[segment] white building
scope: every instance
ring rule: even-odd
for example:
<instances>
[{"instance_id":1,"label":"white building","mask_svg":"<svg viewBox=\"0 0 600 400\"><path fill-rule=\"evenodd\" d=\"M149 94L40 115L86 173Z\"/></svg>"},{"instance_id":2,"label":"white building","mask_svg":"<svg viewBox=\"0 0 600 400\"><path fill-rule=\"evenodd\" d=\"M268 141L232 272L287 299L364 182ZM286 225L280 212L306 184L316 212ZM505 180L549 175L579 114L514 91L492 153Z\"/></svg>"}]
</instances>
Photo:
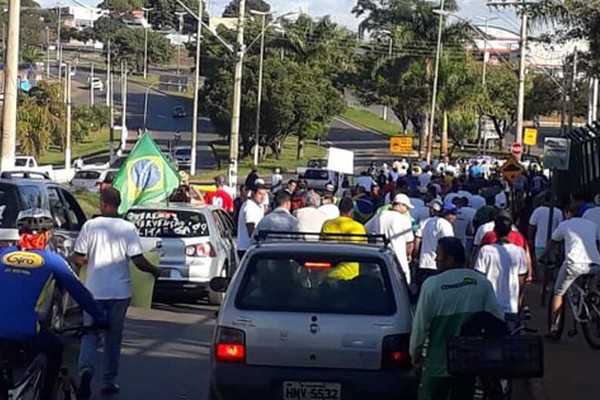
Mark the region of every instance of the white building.
<instances>
[{"instance_id":1,"label":"white building","mask_svg":"<svg viewBox=\"0 0 600 400\"><path fill-rule=\"evenodd\" d=\"M103 10L99 8L78 6L60 6L60 13L64 26L74 28L79 28L92 27L95 21L101 17L108 14L108 10ZM52 8L52 10L56 13L57 8Z\"/></svg>"}]
</instances>

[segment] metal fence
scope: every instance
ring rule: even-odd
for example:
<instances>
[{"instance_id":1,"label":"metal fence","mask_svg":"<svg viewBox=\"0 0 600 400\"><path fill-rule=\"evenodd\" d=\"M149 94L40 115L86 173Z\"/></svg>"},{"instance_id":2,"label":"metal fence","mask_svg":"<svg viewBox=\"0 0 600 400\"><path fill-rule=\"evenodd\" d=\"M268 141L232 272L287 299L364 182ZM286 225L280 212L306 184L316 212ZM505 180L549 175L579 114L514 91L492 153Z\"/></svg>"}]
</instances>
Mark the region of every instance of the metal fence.
<instances>
[{"instance_id":1,"label":"metal fence","mask_svg":"<svg viewBox=\"0 0 600 400\"><path fill-rule=\"evenodd\" d=\"M597 121L592 124L565 132L562 136L571 139L569 170L557 173L558 188L561 195L566 195L584 190L593 194L600 193L600 121Z\"/></svg>"}]
</instances>

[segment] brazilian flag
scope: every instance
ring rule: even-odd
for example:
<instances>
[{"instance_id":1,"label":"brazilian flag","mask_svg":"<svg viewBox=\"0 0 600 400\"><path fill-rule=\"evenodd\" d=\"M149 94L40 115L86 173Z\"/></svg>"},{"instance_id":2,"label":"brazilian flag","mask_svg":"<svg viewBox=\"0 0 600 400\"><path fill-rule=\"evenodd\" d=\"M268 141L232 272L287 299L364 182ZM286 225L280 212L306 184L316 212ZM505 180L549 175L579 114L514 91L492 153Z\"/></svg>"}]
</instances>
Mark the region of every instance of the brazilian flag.
<instances>
[{"instance_id":1,"label":"brazilian flag","mask_svg":"<svg viewBox=\"0 0 600 400\"><path fill-rule=\"evenodd\" d=\"M138 141L118 172L113 185L121 194L122 201L119 210L121 214L126 213L132 206L152 202L160 202L166 199L179 187L180 179L177 171L164 156L162 152L150 135L146 131Z\"/></svg>"}]
</instances>

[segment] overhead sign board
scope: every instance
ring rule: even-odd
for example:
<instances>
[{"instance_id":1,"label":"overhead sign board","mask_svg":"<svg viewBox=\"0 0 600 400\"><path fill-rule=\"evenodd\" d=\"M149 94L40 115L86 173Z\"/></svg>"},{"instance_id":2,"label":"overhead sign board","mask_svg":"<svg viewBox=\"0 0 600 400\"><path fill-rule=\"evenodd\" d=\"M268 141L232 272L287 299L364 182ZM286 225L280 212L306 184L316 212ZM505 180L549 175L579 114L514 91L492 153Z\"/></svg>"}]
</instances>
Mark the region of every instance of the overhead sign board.
<instances>
[{"instance_id":1,"label":"overhead sign board","mask_svg":"<svg viewBox=\"0 0 600 400\"><path fill-rule=\"evenodd\" d=\"M411 155L413 152L413 137L409 136L401 136L395 137L390 138L390 152L393 154L402 154Z\"/></svg>"},{"instance_id":2,"label":"overhead sign board","mask_svg":"<svg viewBox=\"0 0 600 400\"><path fill-rule=\"evenodd\" d=\"M570 151L571 143L570 139L562 138L545 138L544 149L544 159L543 163L545 168L552 170L560 170L565 171L569 170L570 158Z\"/></svg>"},{"instance_id":3,"label":"overhead sign board","mask_svg":"<svg viewBox=\"0 0 600 400\"><path fill-rule=\"evenodd\" d=\"M515 157L511 157L504 163L500 169L505 180L513 185L519 177L526 172L525 168L523 166Z\"/></svg>"},{"instance_id":4,"label":"overhead sign board","mask_svg":"<svg viewBox=\"0 0 600 400\"><path fill-rule=\"evenodd\" d=\"M538 135L538 130L534 128L526 128L524 132L523 141L524 144L528 146L535 146L537 145Z\"/></svg>"},{"instance_id":5,"label":"overhead sign board","mask_svg":"<svg viewBox=\"0 0 600 400\"><path fill-rule=\"evenodd\" d=\"M354 175L354 152L342 149L332 147L328 149L328 161L327 168L328 170L348 175Z\"/></svg>"}]
</instances>

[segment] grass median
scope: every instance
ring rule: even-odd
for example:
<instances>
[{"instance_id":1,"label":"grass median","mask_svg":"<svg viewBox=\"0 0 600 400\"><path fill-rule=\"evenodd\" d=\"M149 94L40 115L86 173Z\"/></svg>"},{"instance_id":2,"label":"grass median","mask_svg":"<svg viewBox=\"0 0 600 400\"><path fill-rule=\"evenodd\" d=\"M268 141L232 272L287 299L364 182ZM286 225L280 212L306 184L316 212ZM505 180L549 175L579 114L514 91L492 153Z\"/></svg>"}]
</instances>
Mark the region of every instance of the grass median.
<instances>
[{"instance_id":1,"label":"grass median","mask_svg":"<svg viewBox=\"0 0 600 400\"><path fill-rule=\"evenodd\" d=\"M340 116L343 118L360 126L382 134L388 136L396 136L401 135L402 127L396 124L384 120L378 115L369 111L357 108L350 107Z\"/></svg>"},{"instance_id":2,"label":"grass median","mask_svg":"<svg viewBox=\"0 0 600 400\"><path fill-rule=\"evenodd\" d=\"M107 162L109 157L110 132L109 128L103 128L95 132L91 133L80 143L74 143L72 147L72 159L75 160L80 157L84 159L89 163L100 163ZM59 165L64 164L65 155L63 150L58 147L53 146L43 156L38 157L38 162L42 165L48 164L55 165ZM115 141L120 140L120 130L115 131Z\"/></svg>"},{"instance_id":3,"label":"grass median","mask_svg":"<svg viewBox=\"0 0 600 400\"><path fill-rule=\"evenodd\" d=\"M293 171L300 166L305 166L307 161L312 158L322 158L326 156L326 149L318 145L315 141L305 140L304 157L300 160L296 160L297 145L298 141L297 137L288 137L284 143L281 154L279 159L276 159L271 153L266 159L259 162L259 176L270 176L275 168L279 167L284 171ZM227 165L229 158L229 146L227 140L220 140L212 143L213 150L217 159L220 160L221 167L216 171L203 172L194 176L193 179L201 181L208 181L213 179L215 175L220 174L226 176L228 172ZM245 178L249 173L253 163L253 158L240 159L238 174L240 179Z\"/></svg>"}]
</instances>

